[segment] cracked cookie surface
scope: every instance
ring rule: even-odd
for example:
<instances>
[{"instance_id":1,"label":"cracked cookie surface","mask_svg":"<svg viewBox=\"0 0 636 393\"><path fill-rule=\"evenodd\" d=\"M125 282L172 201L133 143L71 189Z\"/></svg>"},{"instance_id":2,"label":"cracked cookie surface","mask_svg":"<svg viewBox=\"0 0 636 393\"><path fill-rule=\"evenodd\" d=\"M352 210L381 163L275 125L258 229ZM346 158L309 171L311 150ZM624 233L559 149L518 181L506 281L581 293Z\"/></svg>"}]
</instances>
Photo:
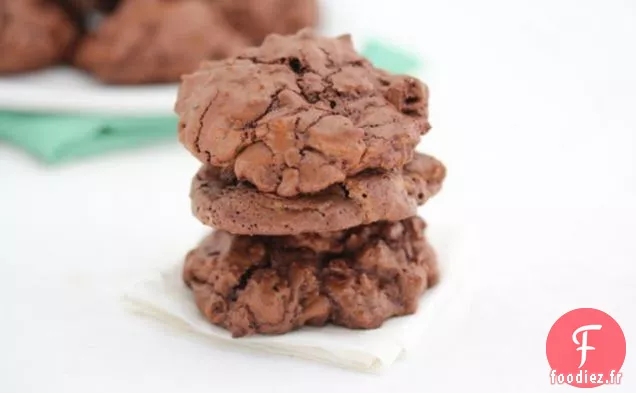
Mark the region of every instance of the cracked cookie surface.
<instances>
[{"instance_id":1,"label":"cracked cookie surface","mask_svg":"<svg viewBox=\"0 0 636 393\"><path fill-rule=\"evenodd\" d=\"M77 38L78 30L72 18L59 6L54 1L40 0L0 0L0 73L12 73L33 70L54 64L64 59L68 51Z\"/></svg>"},{"instance_id":2,"label":"cracked cookie surface","mask_svg":"<svg viewBox=\"0 0 636 393\"><path fill-rule=\"evenodd\" d=\"M267 334L281 334L306 325L320 326L329 323L352 328L377 328L390 317L415 313L421 294L437 282L439 273L435 255L424 235L425 223L418 216L396 222L381 222L337 232L278 237L233 235L224 231L215 231L186 256L183 274L184 281L192 289L197 307L210 322L228 329L235 338L256 333Z\"/></svg>"},{"instance_id":3,"label":"cracked cookie surface","mask_svg":"<svg viewBox=\"0 0 636 393\"><path fill-rule=\"evenodd\" d=\"M124 0L100 25L96 31L90 33L83 41L77 51L74 62L78 66L92 73L103 82L117 84L127 84L173 82L178 81L181 75L196 70L202 60L224 58L247 45L245 39L231 27L222 15L220 10L207 0Z\"/></svg>"},{"instance_id":4,"label":"cracked cookie surface","mask_svg":"<svg viewBox=\"0 0 636 393\"><path fill-rule=\"evenodd\" d=\"M180 118L179 139L201 162L217 167L230 168L239 180L250 181L259 191L287 197L315 193L368 169L400 169L413 158L413 151L421 136L429 130L428 115L428 90L425 84L412 77L393 75L373 67L370 62L355 52L349 35L333 39L318 37L307 29L293 36L270 35L260 47L246 49L236 58L204 63L197 72L183 77L175 109Z\"/></svg>"},{"instance_id":5,"label":"cracked cookie surface","mask_svg":"<svg viewBox=\"0 0 636 393\"><path fill-rule=\"evenodd\" d=\"M193 214L204 224L236 234L287 235L309 232L335 231L383 220L396 221L415 215L419 206L439 191L446 174L445 167L435 158L417 153L414 159L401 170L367 172L348 178L342 183L335 185L315 194L287 198L272 194L261 193L249 183L238 181L231 172L210 166L203 166L193 180L191 194Z\"/></svg>"}]
</instances>

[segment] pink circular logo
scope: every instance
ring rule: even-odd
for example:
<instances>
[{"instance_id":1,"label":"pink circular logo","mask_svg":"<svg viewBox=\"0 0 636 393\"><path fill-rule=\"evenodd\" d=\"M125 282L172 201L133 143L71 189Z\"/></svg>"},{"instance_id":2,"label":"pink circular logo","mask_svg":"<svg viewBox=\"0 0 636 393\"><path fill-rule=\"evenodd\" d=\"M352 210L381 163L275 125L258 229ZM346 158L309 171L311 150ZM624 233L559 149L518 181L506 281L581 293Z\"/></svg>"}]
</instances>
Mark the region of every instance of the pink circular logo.
<instances>
[{"instance_id":1,"label":"pink circular logo","mask_svg":"<svg viewBox=\"0 0 636 393\"><path fill-rule=\"evenodd\" d=\"M549 332L546 344L546 355L551 368L550 379L551 384L567 384L581 388L589 388L604 385L620 384L622 379L621 369L626 355L626 342L624 334L620 326L611 316L604 312L593 308L581 308L567 312L556 321Z\"/></svg>"}]
</instances>

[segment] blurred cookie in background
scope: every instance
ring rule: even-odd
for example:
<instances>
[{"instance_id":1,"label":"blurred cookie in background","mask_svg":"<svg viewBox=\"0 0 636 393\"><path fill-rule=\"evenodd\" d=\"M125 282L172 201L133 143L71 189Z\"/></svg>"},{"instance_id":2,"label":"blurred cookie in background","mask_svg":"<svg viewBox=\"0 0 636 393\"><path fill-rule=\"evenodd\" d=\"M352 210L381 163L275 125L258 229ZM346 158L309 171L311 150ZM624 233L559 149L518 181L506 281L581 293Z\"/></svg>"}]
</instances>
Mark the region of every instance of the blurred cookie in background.
<instances>
[{"instance_id":1,"label":"blurred cookie in background","mask_svg":"<svg viewBox=\"0 0 636 393\"><path fill-rule=\"evenodd\" d=\"M232 26L249 38L251 43L255 45L260 45L266 36L272 33L276 33L284 35L293 34L305 27L313 27L317 25L319 13L317 0L215 0L225 13Z\"/></svg>"},{"instance_id":2,"label":"blurred cookie in background","mask_svg":"<svg viewBox=\"0 0 636 393\"><path fill-rule=\"evenodd\" d=\"M57 63L65 58L78 35L78 30L72 18L56 2L45 0L0 0L0 73L11 73L34 70Z\"/></svg>"},{"instance_id":3,"label":"blurred cookie in background","mask_svg":"<svg viewBox=\"0 0 636 393\"><path fill-rule=\"evenodd\" d=\"M305 27L315 26L318 20L318 0L0 0L0 75L39 69L69 60L73 65L90 73L103 83L121 85L178 82L182 74L190 73L197 69L201 61L222 59L249 45L260 45L266 36L273 33L292 34Z\"/></svg>"},{"instance_id":4,"label":"blurred cookie in background","mask_svg":"<svg viewBox=\"0 0 636 393\"><path fill-rule=\"evenodd\" d=\"M206 0L124 0L117 7L114 12L104 19L95 31L90 32L80 44L74 59L75 65L93 74L103 82L114 84L131 84L177 82L182 74L194 71L202 60L225 58L248 43L226 20L214 3Z\"/></svg>"}]
</instances>

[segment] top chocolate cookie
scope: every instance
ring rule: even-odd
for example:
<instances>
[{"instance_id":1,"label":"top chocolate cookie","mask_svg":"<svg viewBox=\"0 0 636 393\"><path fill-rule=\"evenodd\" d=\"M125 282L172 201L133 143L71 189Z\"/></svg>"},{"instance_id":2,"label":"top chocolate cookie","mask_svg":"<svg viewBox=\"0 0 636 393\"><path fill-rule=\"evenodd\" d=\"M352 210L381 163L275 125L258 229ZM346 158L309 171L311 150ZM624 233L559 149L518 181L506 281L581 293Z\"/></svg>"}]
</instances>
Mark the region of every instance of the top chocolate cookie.
<instances>
[{"instance_id":1,"label":"top chocolate cookie","mask_svg":"<svg viewBox=\"0 0 636 393\"><path fill-rule=\"evenodd\" d=\"M370 62L355 51L350 36L345 35L334 39L318 37L307 29L292 36L269 35L260 47L249 48L236 58L204 63L197 72L183 77L175 109L180 118L179 139L201 162L220 167L232 167L237 178L249 181L260 191L287 197L320 191L367 169L388 169L401 168L413 158L413 150L421 136L429 130L427 86L413 77L390 74L372 66Z\"/></svg>"}]
</instances>

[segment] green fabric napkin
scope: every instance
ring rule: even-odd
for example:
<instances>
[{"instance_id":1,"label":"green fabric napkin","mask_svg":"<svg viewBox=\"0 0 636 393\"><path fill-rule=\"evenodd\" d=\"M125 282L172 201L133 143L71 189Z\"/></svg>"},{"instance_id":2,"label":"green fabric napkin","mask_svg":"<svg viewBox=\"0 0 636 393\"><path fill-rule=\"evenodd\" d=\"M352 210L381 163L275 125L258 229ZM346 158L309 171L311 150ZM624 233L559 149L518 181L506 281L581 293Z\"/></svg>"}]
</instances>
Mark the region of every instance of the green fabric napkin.
<instances>
[{"instance_id":1,"label":"green fabric napkin","mask_svg":"<svg viewBox=\"0 0 636 393\"><path fill-rule=\"evenodd\" d=\"M175 116L145 118L94 116L80 116L56 114L38 114L7 111L0 111L0 139L19 146L47 163L55 163L124 148L132 148L160 141L176 140L177 130L177 120Z\"/></svg>"},{"instance_id":2,"label":"green fabric napkin","mask_svg":"<svg viewBox=\"0 0 636 393\"><path fill-rule=\"evenodd\" d=\"M177 130L177 120L175 116L145 118L71 115L67 114L46 114L5 111L0 110L0 139L19 146L47 163L56 163L124 148L132 148L160 141L176 140ZM397 74L405 74L418 71L421 62L415 56L390 44L377 39L369 39L363 44L362 53L376 66Z\"/></svg>"},{"instance_id":3,"label":"green fabric napkin","mask_svg":"<svg viewBox=\"0 0 636 393\"><path fill-rule=\"evenodd\" d=\"M414 55L403 49L377 39L370 39L363 44L361 53L366 57L377 67L388 71L395 74L407 74L419 71L422 65L419 59Z\"/></svg>"}]
</instances>

